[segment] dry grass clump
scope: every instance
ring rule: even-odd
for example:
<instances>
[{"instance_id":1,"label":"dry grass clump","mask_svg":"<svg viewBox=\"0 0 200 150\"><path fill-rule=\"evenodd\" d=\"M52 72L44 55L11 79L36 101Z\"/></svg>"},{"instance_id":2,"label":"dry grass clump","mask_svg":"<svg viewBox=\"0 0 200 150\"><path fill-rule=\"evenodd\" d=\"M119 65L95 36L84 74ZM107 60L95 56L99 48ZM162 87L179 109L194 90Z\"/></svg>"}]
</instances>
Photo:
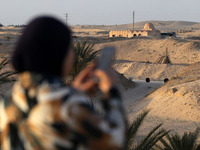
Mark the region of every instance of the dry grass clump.
<instances>
[{"instance_id":1,"label":"dry grass clump","mask_svg":"<svg viewBox=\"0 0 200 150\"><path fill-rule=\"evenodd\" d=\"M166 54L165 55L158 58L156 62L156 63L161 64L171 64L171 63L168 53L167 48L166 50Z\"/></svg>"}]
</instances>

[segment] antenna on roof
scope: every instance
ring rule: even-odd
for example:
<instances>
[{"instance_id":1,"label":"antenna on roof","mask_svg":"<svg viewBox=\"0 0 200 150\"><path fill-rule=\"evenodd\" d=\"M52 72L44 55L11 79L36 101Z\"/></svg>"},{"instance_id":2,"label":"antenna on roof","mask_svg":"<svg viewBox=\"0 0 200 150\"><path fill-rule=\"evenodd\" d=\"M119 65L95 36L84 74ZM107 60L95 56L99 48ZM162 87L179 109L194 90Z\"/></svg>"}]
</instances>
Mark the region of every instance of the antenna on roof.
<instances>
[{"instance_id":1,"label":"antenna on roof","mask_svg":"<svg viewBox=\"0 0 200 150\"><path fill-rule=\"evenodd\" d=\"M133 11L133 30L135 30L135 11Z\"/></svg>"}]
</instances>

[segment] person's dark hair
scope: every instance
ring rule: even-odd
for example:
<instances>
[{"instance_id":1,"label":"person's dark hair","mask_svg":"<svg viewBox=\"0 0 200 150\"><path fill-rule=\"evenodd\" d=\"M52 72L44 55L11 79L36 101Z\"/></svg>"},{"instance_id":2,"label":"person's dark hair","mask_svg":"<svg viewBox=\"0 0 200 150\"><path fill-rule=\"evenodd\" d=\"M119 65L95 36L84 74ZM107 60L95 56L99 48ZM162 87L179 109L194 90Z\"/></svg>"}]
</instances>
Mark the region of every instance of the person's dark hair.
<instances>
[{"instance_id":1,"label":"person's dark hair","mask_svg":"<svg viewBox=\"0 0 200 150\"><path fill-rule=\"evenodd\" d=\"M70 29L63 23L55 18L46 16L42 16L35 19L30 22L24 30L16 46L12 59L12 64L15 70L19 72L29 71L41 73L50 74L58 76L62 76L62 69L65 57L70 46L72 42L71 33Z\"/></svg>"}]
</instances>

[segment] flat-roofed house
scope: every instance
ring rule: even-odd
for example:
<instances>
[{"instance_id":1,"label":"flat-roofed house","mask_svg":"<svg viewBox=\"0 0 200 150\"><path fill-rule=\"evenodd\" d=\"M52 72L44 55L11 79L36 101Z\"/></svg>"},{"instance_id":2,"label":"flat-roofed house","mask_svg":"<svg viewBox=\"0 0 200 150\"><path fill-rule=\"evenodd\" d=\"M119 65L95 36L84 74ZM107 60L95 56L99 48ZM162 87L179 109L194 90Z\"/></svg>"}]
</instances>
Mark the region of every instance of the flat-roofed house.
<instances>
[{"instance_id":1,"label":"flat-roofed house","mask_svg":"<svg viewBox=\"0 0 200 150\"><path fill-rule=\"evenodd\" d=\"M143 30L118 30L114 31L116 30L111 30L109 33L109 37L126 37L130 38L135 37L148 37L157 38L161 38L161 33L160 31L155 29L154 25L152 23L148 23L144 26Z\"/></svg>"}]
</instances>

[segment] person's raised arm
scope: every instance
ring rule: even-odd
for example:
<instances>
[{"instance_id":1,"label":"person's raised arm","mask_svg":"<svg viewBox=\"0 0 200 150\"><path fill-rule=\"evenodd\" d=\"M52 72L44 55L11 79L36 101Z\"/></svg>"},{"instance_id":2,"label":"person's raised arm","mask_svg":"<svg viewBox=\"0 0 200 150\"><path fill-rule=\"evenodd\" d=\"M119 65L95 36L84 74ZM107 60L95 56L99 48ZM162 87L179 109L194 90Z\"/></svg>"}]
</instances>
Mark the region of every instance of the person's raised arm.
<instances>
[{"instance_id":1,"label":"person's raised arm","mask_svg":"<svg viewBox=\"0 0 200 150\"><path fill-rule=\"evenodd\" d=\"M70 99L66 101L62 108L62 115L65 120L67 124L79 137L85 145L87 145L89 149L94 150L116 150L123 149L125 142L125 138L126 126L125 119L119 92L113 85L111 78L104 72L100 70L94 71L94 75L99 78L99 82L97 85L104 95L102 102L105 110L105 115L103 116L98 115L88 103L87 98L80 94L74 94ZM91 90L97 84L92 82L93 79L89 77L92 73L93 68L90 68L83 71L76 80L74 84L74 88L83 92L87 92L86 90ZM86 87L80 87L87 84L88 89Z\"/></svg>"}]
</instances>

